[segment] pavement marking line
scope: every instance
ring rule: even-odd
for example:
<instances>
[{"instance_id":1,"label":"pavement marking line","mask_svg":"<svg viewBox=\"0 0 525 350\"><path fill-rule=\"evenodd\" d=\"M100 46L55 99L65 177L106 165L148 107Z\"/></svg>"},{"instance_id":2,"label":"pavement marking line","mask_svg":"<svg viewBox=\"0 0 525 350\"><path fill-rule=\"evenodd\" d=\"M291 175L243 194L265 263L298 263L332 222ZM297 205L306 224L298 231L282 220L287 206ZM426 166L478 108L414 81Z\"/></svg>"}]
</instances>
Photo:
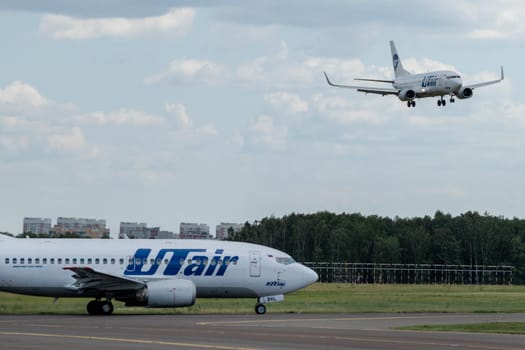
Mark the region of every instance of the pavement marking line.
<instances>
[{"instance_id":1,"label":"pavement marking line","mask_svg":"<svg viewBox=\"0 0 525 350\"><path fill-rule=\"evenodd\" d=\"M289 318L285 319L263 320L264 319L255 320L224 321L196 322L196 325L202 326L213 325L232 325L245 324L268 323L268 324L275 323L279 323L292 322L296 323L301 322L329 321L356 321L379 320L386 320L409 319L431 319L447 318L452 315L442 315L436 316L428 315L420 316L393 316L371 317L354 317L332 318L319 318L297 319ZM467 315L455 315L454 317L460 318L465 317L470 317Z\"/></svg>"},{"instance_id":2,"label":"pavement marking line","mask_svg":"<svg viewBox=\"0 0 525 350\"><path fill-rule=\"evenodd\" d=\"M106 337L88 336L56 334L36 333L20 332L0 332L0 335L29 336L33 337L50 338L75 339L80 340L87 340L106 341L123 343L144 344L168 346L181 347L186 347L206 349L233 350L260 350L256 348L251 348L227 346L192 343L175 342L140 339L130 339Z\"/></svg>"}]
</instances>

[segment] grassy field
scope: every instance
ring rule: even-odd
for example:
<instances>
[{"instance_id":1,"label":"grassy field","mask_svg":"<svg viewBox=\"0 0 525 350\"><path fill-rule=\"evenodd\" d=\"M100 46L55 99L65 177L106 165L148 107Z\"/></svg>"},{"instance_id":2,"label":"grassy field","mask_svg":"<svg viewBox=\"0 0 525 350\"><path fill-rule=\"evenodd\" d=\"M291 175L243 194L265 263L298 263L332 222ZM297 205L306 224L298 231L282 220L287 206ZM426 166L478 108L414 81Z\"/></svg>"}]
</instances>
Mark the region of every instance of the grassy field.
<instances>
[{"instance_id":1,"label":"grassy field","mask_svg":"<svg viewBox=\"0 0 525 350\"><path fill-rule=\"evenodd\" d=\"M418 326L402 327L398 329L407 330L432 331L446 331L461 332L484 333L514 334L525 334L525 322L495 322L493 323L465 324L447 325L428 325Z\"/></svg>"},{"instance_id":2,"label":"grassy field","mask_svg":"<svg viewBox=\"0 0 525 350\"><path fill-rule=\"evenodd\" d=\"M301 291L287 295L283 303L268 304L268 313L397 313L420 312L471 312L480 313L503 312L525 312L525 286L467 286L445 285L371 285L329 284L317 283ZM53 305L53 299L0 293L0 314L85 314L85 307L89 299L60 299ZM256 299L198 299L193 307L172 309L125 308L122 303L115 302L115 314L143 313L154 314L197 314L201 313L242 314L252 314Z\"/></svg>"}]
</instances>

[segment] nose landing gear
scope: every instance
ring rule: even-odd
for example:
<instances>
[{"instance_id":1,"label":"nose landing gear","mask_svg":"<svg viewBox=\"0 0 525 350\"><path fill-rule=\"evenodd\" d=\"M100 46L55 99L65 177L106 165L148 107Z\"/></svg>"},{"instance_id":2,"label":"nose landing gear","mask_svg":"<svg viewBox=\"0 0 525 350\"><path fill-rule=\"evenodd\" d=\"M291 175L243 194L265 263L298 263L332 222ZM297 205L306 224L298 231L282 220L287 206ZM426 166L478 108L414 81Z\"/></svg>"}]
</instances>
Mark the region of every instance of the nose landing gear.
<instances>
[{"instance_id":1,"label":"nose landing gear","mask_svg":"<svg viewBox=\"0 0 525 350\"><path fill-rule=\"evenodd\" d=\"M258 315L262 315L266 313L266 306L264 304L258 303L255 307L255 311Z\"/></svg>"},{"instance_id":2,"label":"nose landing gear","mask_svg":"<svg viewBox=\"0 0 525 350\"><path fill-rule=\"evenodd\" d=\"M407 107L414 107L416 106L416 102L413 100L409 101L407 101Z\"/></svg>"}]
</instances>

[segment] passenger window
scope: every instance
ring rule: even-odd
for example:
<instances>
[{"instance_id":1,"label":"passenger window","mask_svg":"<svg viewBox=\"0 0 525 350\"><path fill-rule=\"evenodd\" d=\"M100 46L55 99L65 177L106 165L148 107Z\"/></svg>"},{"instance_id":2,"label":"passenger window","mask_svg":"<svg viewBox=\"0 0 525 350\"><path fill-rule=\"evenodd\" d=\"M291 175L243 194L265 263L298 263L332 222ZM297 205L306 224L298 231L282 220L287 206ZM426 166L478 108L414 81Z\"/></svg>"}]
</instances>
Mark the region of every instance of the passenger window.
<instances>
[{"instance_id":1,"label":"passenger window","mask_svg":"<svg viewBox=\"0 0 525 350\"><path fill-rule=\"evenodd\" d=\"M72 261L72 262L75 266L77 263L77 258L73 258Z\"/></svg>"},{"instance_id":2,"label":"passenger window","mask_svg":"<svg viewBox=\"0 0 525 350\"><path fill-rule=\"evenodd\" d=\"M84 258L80 258L80 264L83 265L85 264L85 259Z\"/></svg>"},{"instance_id":3,"label":"passenger window","mask_svg":"<svg viewBox=\"0 0 525 350\"><path fill-rule=\"evenodd\" d=\"M70 264L70 259L68 258L65 259L65 264Z\"/></svg>"},{"instance_id":4,"label":"passenger window","mask_svg":"<svg viewBox=\"0 0 525 350\"><path fill-rule=\"evenodd\" d=\"M99 258L95 258L95 264L99 264L100 263L100 259Z\"/></svg>"},{"instance_id":5,"label":"passenger window","mask_svg":"<svg viewBox=\"0 0 525 350\"><path fill-rule=\"evenodd\" d=\"M107 258L104 258L103 260L103 264L105 264L105 266L108 262Z\"/></svg>"},{"instance_id":6,"label":"passenger window","mask_svg":"<svg viewBox=\"0 0 525 350\"><path fill-rule=\"evenodd\" d=\"M38 258L35 259L35 264L40 264L40 259Z\"/></svg>"},{"instance_id":7,"label":"passenger window","mask_svg":"<svg viewBox=\"0 0 525 350\"><path fill-rule=\"evenodd\" d=\"M119 260L120 265L124 265L124 260L125 259L121 258Z\"/></svg>"},{"instance_id":8,"label":"passenger window","mask_svg":"<svg viewBox=\"0 0 525 350\"><path fill-rule=\"evenodd\" d=\"M25 264L25 259L24 258L20 258L20 264Z\"/></svg>"},{"instance_id":9,"label":"passenger window","mask_svg":"<svg viewBox=\"0 0 525 350\"><path fill-rule=\"evenodd\" d=\"M90 265L92 264L92 258L88 258L87 260L87 264Z\"/></svg>"},{"instance_id":10,"label":"passenger window","mask_svg":"<svg viewBox=\"0 0 525 350\"><path fill-rule=\"evenodd\" d=\"M10 261L9 258L5 258L5 264L9 264Z\"/></svg>"},{"instance_id":11,"label":"passenger window","mask_svg":"<svg viewBox=\"0 0 525 350\"><path fill-rule=\"evenodd\" d=\"M54 264L55 263L55 259L54 258L50 258L50 264Z\"/></svg>"},{"instance_id":12,"label":"passenger window","mask_svg":"<svg viewBox=\"0 0 525 350\"><path fill-rule=\"evenodd\" d=\"M164 259L164 264L167 265L168 265L169 261L168 259Z\"/></svg>"},{"instance_id":13,"label":"passenger window","mask_svg":"<svg viewBox=\"0 0 525 350\"><path fill-rule=\"evenodd\" d=\"M47 258L43 258L42 261L43 264L47 264Z\"/></svg>"},{"instance_id":14,"label":"passenger window","mask_svg":"<svg viewBox=\"0 0 525 350\"><path fill-rule=\"evenodd\" d=\"M28 264L32 264L32 258L28 258Z\"/></svg>"},{"instance_id":15,"label":"passenger window","mask_svg":"<svg viewBox=\"0 0 525 350\"><path fill-rule=\"evenodd\" d=\"M114 264L116 263L116 259L114 258L111 259L111 264L115 265Z\"/></svg>"},{"instance_id":16,"label":"passenger window","mask_svg":"<svg viewBox=\"0 0 525 350\"><path fill-rule=\"evenodd\" d=\"M141 265L142 264L142 260L140 258L136 258L135 261L135 265Z\"/></svg>"},{"instance_id":17,"label":"passenger window","mask_svg":"<svg viewBox=\"0 0 525 350\"><path fill-rule=\"evenodd\" d=\"M60 264L58 265L62 264L62 258L58 258L57 260L57 264Z\"/></svg>"},{"instance_id":18,"label":"passenger window","mask_svg":"<svg viewBox=\"0 0 525 350\"><path fill-rule=\"evenodd\" d=\"M13 258L13 264L17 264L17 258Z\"/></svg>"}]
</instances>

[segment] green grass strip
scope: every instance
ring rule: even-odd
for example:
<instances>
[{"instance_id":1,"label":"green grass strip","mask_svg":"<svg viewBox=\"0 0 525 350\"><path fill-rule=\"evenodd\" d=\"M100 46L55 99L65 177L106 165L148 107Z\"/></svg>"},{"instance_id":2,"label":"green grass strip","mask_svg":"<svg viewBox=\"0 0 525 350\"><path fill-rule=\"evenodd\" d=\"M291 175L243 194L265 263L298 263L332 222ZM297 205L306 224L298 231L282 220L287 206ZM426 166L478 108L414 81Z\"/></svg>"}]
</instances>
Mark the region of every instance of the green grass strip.
<instances>
[{"instance_id":1,"label":"green grass strip","mask_svg":"<svg viewBox=\"0 0 525 350\"><path fill-rule=\"evenodd\" d=\"M525 304L523 300L525 293L525 286L507 286L485 285L480 286L440 285L366 285L317 283L307 288L287 295L284 302L268 304L268 313L419 313L423 312L438 313L492 313L525 312ZM90 300L85 298L59 299L55 305L52 298L23 296L0 292L0 314L85 314L86 303ZM198 298L194 306L187 308L150 309L139 307L128 308L119 302L114 302L116 314L135 313L160 314L249 314L254 312L255 298L247 299L206 299Z\"/></svg>"},{"instance_id":2,"label":"green grass strip","mask_svg":"<svg viewBox=\"0 0 525 350\"><path fill-rule=\"evenodd\" d=\"M440 325L433 325L413 326L401 327L397 329L404 330L429 331L459 332L486 333L509 334L525 335L525 322L492 322L490 323L468 324Z\"/></svg>"}]
</instances>

